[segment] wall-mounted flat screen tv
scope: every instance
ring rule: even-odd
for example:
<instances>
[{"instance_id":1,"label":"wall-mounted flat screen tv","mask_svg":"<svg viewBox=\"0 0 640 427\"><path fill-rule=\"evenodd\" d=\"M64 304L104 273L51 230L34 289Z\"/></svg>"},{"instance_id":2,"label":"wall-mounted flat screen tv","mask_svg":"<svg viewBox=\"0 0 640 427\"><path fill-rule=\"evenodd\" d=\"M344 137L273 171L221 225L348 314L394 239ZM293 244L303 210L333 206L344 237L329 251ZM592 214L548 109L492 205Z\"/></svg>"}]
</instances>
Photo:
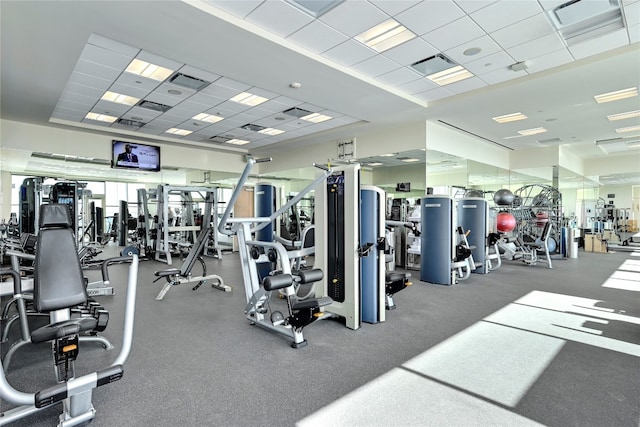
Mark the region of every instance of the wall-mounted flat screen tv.
<instances>
[{"instance_id":1,"label":"wall-mounted flat screen tv","mask_svg":"<svg viewBox=\"0 0 640 427\"><path fill-rule=\"evenodd\" d=\"M112 140L112 167L117 168L135 169L147 171L159 171L161 166L160 161L160 147L138 143Z\"/></svg>"}]
</instances>

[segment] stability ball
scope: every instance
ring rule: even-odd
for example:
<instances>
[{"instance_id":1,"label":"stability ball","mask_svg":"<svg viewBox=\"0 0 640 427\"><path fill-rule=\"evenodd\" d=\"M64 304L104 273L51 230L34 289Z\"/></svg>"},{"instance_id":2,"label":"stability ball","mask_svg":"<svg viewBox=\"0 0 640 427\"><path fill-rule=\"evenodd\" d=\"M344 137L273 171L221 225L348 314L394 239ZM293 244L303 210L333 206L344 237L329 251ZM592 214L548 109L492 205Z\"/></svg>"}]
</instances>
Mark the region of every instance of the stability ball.
<instances>
[{"instance_id":1,"label":"stability ball","mask_svg":"<svg viewBox=\"0 0 640 427\"><path fill-rule=\"evenodd\" d=\"M510 190L506 189L500 189L494 193L493 199L496 205L500 206L504 206L511 205L514 200L514 194Z\"/></svg>"},{"instance_id":2,"label":"stability ball","mask_svg":"<svg viewBox=\"0 0 640 427\"><path fill-rule=\"evenodd\" d=\"M543 211L541 211L536 214L536 225L539 227L544 227L545 223L549 221L549 217L547 213Z\"/></svg>"},{"instance_id":3,"label":"stability ball","mask_svg":"<svg viewBox=\"0 0 640 427\"><path fill-rule=\"evenodd\" d=\"M516 219L511 213L507 212L501 212L496 217L497 221L497 225L496 227L499 232L510 232L514 230L516 226Z\"/></svg>"}]
</instances>

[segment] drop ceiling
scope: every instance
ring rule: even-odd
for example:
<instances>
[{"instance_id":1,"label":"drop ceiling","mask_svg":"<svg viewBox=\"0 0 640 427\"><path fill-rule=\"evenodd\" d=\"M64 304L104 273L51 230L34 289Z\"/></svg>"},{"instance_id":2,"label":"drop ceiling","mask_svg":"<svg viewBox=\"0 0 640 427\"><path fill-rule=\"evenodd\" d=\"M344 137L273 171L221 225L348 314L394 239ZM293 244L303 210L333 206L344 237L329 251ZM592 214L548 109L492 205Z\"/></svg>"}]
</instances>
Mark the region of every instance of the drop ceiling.
<instances>
[{"instance_id":1,"label":"drop ceiling","mask_svg":"<svg viewBox=\"0 0 640 427\"><path fill-rule=\"evenodd\" d=\"M594 141L618 138L619 123L607 121L605 116L639 109L639 97L603 104L594 103L593 95L640 85L640 0L623 0L619 3L624 26L607 35L577 44L568 43L552 22L551 11L564 2L553 0L520 0L344 1L317 19L284 0L209 1L110 2L1 2L2 60L2 119L38 124L75 128L117 136L227 150L244 151L283 144L295 146L348 137L399 123L431 119L512 150L563 144L582 158L608 156ZM412 39L381 54L354 39L365 30L392 17L416 35ZM440 87L415 71L410 64L440 53L474 73L472 78ZM174 71L206 82L198 89L136 77L124 71L133 58L145 58L163 64ZM170 107L165 113L138 106L123 106L100 99L107 89ZM323 123L311 123L283 113L293 107L332 117ZM269 100L253 108L229 100L241 92L255 93ZM499 125L490 118L517 112L527 115L527 120ZM91 111L116 116L122 123L105 124L85 118ZM192 119L201 112L224 118L215 124ZM248 124L286 131L274 136L257 132ZM544 126L546 133L522 137L517 131ZM173 127L192 132L182 137L166 133ZM224 141L235 138L249 142L243 146L231 146ZM625 126L640 125L640 118L625 119Z\"/></svg>"}]
</instances>

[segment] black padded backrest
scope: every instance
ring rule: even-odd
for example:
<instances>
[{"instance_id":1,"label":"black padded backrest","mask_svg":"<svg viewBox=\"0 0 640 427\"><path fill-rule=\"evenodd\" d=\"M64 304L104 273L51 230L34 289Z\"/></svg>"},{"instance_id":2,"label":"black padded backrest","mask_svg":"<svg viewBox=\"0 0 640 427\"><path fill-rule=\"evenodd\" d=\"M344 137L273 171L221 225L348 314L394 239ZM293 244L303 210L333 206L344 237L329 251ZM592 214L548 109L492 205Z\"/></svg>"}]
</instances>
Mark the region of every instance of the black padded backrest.
<instances>
[{"instance_id":1,"label":"black padded backrest","mask_svg":"<svg viewBox=\"0 0 640 427\"><path fill-rule=\"evenodd\" d=\"M196 240L190 250L181 267L180 272L180 276L187 276L190 272L194 265L198 257L202 252L207 241L211 228L203 228L199 233Z\"/></svg>"},{"instance_id":2,"label":"black padded backrest","mask_svg":"<svg viewBox=\"0 0 640 427\"><path fill-rule=\"evenodd\" d=\"M550 234L551 230L551 220L547 220L547 222L546 222L541 235L541 239L542 241L546 241L548 238Z\"/></svg>"},{"instance_id":3,"label":"black padded backrest","mask_svg":"<svg viewBox=\"0 0 640 427\"><path fill-rule=\"evenodd\" d=\"M314 247L315 245L314 233L315 231L315 226L312 225L303 230L302 244L302 248L307 248Z\"/></svg>"},{"instance_id":4,"label":"black padded backrest","mask_svg":"<svg viewBox=\"0 0 640 427\"><path fill-rule=\"evenodd\" d=\"M35 257L34 280L34 305L37 311L42 312L53 311L78 305L84 303L87 299L85 284L77 251L74 235L70 227L71 223L70 211L67 205L59 204L47 204L40 207L40 227Z\"/></svg>"}]
</instances>

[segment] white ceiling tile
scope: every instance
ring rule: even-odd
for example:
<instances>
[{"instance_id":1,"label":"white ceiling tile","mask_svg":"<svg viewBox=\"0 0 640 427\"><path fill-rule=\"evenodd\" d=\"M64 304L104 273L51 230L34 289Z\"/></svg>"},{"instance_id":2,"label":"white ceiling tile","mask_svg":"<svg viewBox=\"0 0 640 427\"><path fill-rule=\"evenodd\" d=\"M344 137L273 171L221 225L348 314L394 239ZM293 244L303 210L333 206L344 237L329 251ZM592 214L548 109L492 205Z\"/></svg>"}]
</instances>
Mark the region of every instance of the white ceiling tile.
<instances>
[{"instance_id":1,"label":"white ceiling tile","mask_svg":"<svg viewBox=\"0 0 640 427\"><path fill-rule=\"evenodd\" d=\"M448 49L478 38L486 34L473 20L466 16L459 19L428 33L423 35L422 38L441 51Z\"/></svg>"},{"instance_id":2,"label":"white ceiling tile","mask_svg":"<svg viewBox=\"0 0 640 427\"><path fill-rule=\"evenodd\" d=\"M556 51L565 47L564 43L556 32L548 35L510 48L505 50L518 62L523 61L550 53Z\"/></svg>"},{"instance_id":3,"label":"white ceiling tile","mask_svg":"<svg viewBox=\"0 0 640 427\"><path fill-rule=\"evenodd\" d=\"M379 76L376 79L386 84L393 85L400 85L404 84L423 78L423 77L407 68L401 68Z\"/></svg>"},{"instance_id":4,"label":"white ceiling tile","mask_svg":"<svg viewBox=\"0 0 640 427\"><path fill-rule=\"evenodd\" d=\"M220 86L233 89L239 92L247 91L252 86L245 83L239 82L226 77L222 77L215 82L215 86Z\"/></svg>"},{"instance_id":5,"label":"white ceiling tile","mask_svg":"<svg viewBox=\"0 0 640 427\"><path fill-rule=\"evenodd\" d=\"M69 82L66 87L64 93L78 93L93 97L96 99L100 98L104 94L104 90L96 88L86 86L71 82Z\"/></svg>"},{"instance_id":6,"label":"white ceiling tile","mask_svg":"<svg viewBox=\"0 0 640 427\"><path fill-rule=\"evenodd\" d=\"M460 64L464 64L469 63L498 52L502 50L491 37L486 35L445 51L445 55L452 59ZM470 56L464 54L465 51L471 48L478 48L482 50L477 54Z\"/></svg>"},{"instance_id":7,"label":"white ceiling tile","mask_svg":"<svg viewBox=\"0 0 640 427\"><path fill-rule=\"evenodd\" d=\"M629 43L627 29L623 28L613 33L611 33L593 40L586 41L569 47L569 50L576 60L594 55L626 45Z\"/></svg>"},{"instance_id":8,"label":"white ceiling tile","mask_svg":"<svg viewBox=\"0 0 640 427\"><path fill-rule=\"evenodd\" d=\"M246 110L251 107L232 101L225 101L215 107L216 113L223 117L231 117Z\"/></svg>"},{"instance_id":9,"label":"white ceiling tile","mask_svg":"<svg viewBox=\"0 0 640 427\"><path fill-rule=\"evenodd\" d=\"M83 97L78 95L74 95L66 94L60 101L60 105L64 107L71 108L78 110L83 110L88 111L94 107L95 102L91 98Z\"/></svg>"},{"instance_id":10,"label":"white ceiling tile","mask_svg":"<svg viewBox=\"0 0 640 427\"><path fill-rule=\"evenodd\" d=\"M226 86L222 86L218 84L218 80L210 85L202 89L198 94L208 95L215 98L220 99L226 100L244 91L244 90L233 89ZM249 87L247 84L247 90Z\"/></svg>"},{"instance_id":11,"label":"white ceiling tile","mask_svg":"<svg viewBox=\"0 0 640 427\"><path fill-rule=\"evenodd\" d=\"M505 68L516 62L513 58L504 51L500 51L491 55L484 57L472 62L465 64L465 68L467 69L475 75L478 76L488 73L501 68Z\"/></svg>"},{"instance_id":12,"label":"white ceiling tile","mask_svg":"<svg viewBox=\"0 0 640 427\"><path fill-rule=\"evenodd\" d=\"M347 40L347 36L326 24L318 20L316 20L290 35L287 39L292 42L310 50L316 53L321 53Z\"/></svg>"},{"instance_id":13,"label":"white ceiling tile","mask_svg":"<svg viewBox=\"0 0 640 427\"><path fill-rule=\"evenodd\" d=\"M418 94L414 95L415 97L427 102L431 102L454 95L454 93L442 87L437 87L439 88L429 90Z\"/></svg>"},{"instance_id":14,"label":"white ceiling tile","mask_svg":"<svg viewBox=\"0 0 640 427\"><path fill-rule=\"evenodd\" d=\"M418 35L422 35L463 17L466 14L451 0L440 0L436 1L424 1L399 14L395 17L400 23Z\"/></svg>"},{"instance_id":15,"label":"white ceiling tile","mask_svg":"<svg viewBox=\"0 0 640 427\"><path fill-rule=\"evenodd\" d=\"M253 109L261 113L263 117L271 114L278 113L287 108L285 106L284 109L282 104L273 100L269 100L261 104Z\"/></svg>"},{"instance_id":16,"label":"white ceiling tile","mask_svg":"<svg viewBox=\"0 0 640 427\"><path fill-rule=\"evenodd\" d=\"M528 73L533 73L556 67L562 65L572 62L574 59L567 49L560 49L560 50L544 55L535 58L527 61L528 69Z\"/></svg>"},{"instance_id":17,"label":"white ceiling tile","mask_svg":"<svg viewBox=\"0 0 640 427\"><path fill-rule=\"evenodd\" d=\"M107 110L109 115L120 116L124 114L132 108L131 106L124 105L103 100L98 100L95 104L96 108L99 108L106 112Z\"/></svg>"},{"instance_id":18,"label":"white ceiling tile","mask_svg":"<svg viewBox=\"0 0 640 427\"><path fill-rule=\"evenodd\" d=\"M471 13L487 6L495 2L497 0L454 0L456 4L468 14L472 14Z\"/></svg>"},{"instance_id":19,"label":"white ceiling tile","mask_svg":"<svg viewBox=\"0 0 640 427\"><path fill-rule=\"evenodd\" d=\"M366 1L346 1L341 3L320 17L319 19L337 30L351 37L355 36L372 27L388 19L387 15L372 4Z\"/></svg>"},{"instance_id":20,"label":"white ceiling tile","mask_svg":"<svg viewBox=\"0 0 640 427\"><path fill-rule=\"evenodd\" d=\"M370 2L383 11L391 16L393 16L421 2L423 0L395 0L391 1L387 0L370 0Z\"/></svg>"},{"instance_id":21,"label":"white ceiling tile","mask_svg":"<svg viewBox=\"0 0 640 427\"><path fill-rule=\"evenodd\" d=\"M346 66L350 66L369 58L375 55L375 52L362 44L352 39L351 39L323 53L323 56Z\"/></svg>"},{"instance_id":22,"label":"white ceiling tile","mask_svg":"<svg viewBox=\"0 0 640 427\"><path fill-rule=\"evenodd\" d=\"M122 70L128 66L132 59L130 56L125 55L92 45L86 45L81 54L80 59L105 66L117 69Z\"/></svg>"},{"instance_id":23,"label":"white ceiling tile","mask_svg":"<svg viewBox=\"0 0 640 427\"><path fill-rule=\"evenodd\" d=\"M507 68L501 68L494 71L484 74L478 77L490 85L500 83L506 81L529 75L526 71L513 71Z\"/></svg>"},{"instance_id":24,"label":"white ceiling tile","mask_svg":"<svg viewBox=\"0 0 640 427\"><path fill-rule=\"evenodd\" d=\"M629 38L631 43L635 43L639 41L640 41L640 24L638 25L634 25L633 27L629 27L628 30Z\"/></svg>"},{"instance_id":25,"label":"white ceiling tile","mask_svg":"<svg viewBox=\"0 0 640 427\"><path fill-rule=\"evenodd\" d=\"M623 11L626 23L630 27L636 25L640 23L640 1L633 3L631 3L623 7Z\"/></svg>"},{"instance_id":26,"label":"white ceiling tile","mask_svg":"<svg viewBox=\"0 0 640 427\"><path fill-rule=\"evenodd\" d=\"M69 82L76 83L82 85L96 88L104 91L110 86L111 82L110 80L106 80L98 77L77 72L74 71L71 76Z\"/></svg>"},{"instance_id":27,"label":"white ceiling tile","mask_svg":"<svg viewBox=\"0 0 640 427\"><path fill-rule=\"evenodd\" d=\"M234 0L224 0L220 1L212 0L203 0L207 3L215 7L223 10L235 16L240 17L244 17L247 15L257 7L264 1L262 0L244 0L240 1Z\"/></svg>"},{"instance_id":28,"label":"white ceiling tile","mask_svg":"<svg viewBox=\"0 0 640 427\"><path fill-rule=\"evenodd\" d=\"M493 39L504 49L535 39L542 37L555 31L544 13L540 13L533 16L496 31L490 34Z\"/></svg>"},{"instance_id":29,"label":"white ceiling tile","mask_svg":"<svg viewBox=\"0 0 640 427\"><path fill-rule=\"evenodd\" d=\"M117 69L101 65L94 62L91 62L81 59L76 63L75 71L85 74L91 75L108 80L114 80L120 75L121 71Z\"/></svg>"},{"instance_id":30,"label":"white ceiling tile","mask_svg":"<svg viewBox=\"0 0 640 427\"><path fill-rule=\"evenodd\" d=\"M383 52L384 56L402 65L408 66L415 62L434 55L440 51L421 38L415 38L401 45L387 51Z\"/></svg>"},{"instance_id":31,"label":"white ceiling tile","mask_svg":"<svg viewBox=\"0 0 640 427\"><path fill-rule=\"evenodd\" d=\"M178 70L185 64L145 51L141 51L137 56L137 60L138 59L157 65L173 70Z\"/></svg>"},{"instance_id":32,"label":"white ceiling tile","mask_svg":"<svg viewBox=\"0 0 640 427\"><path fill-rule=\"evenodd\" d=\"M361 73L370 77L374 77L391 71L400 67L400 65L394 61L391 60L382 55L377 55L352 66L352 70L353 69Z\"/></svg>"},{"instance_id":33,"label":"white ceiling tile","mask_svg":"<svg viewBox=\"0 0 640 427\"><path fill-rule=\"evenodd\" d=\"M88 39L87 44L93 45L102 48L127 56L131 59L135 57L139 51L139 49L130 46L107 38L94 33L92 33Z\"/></svg>"},{"instance_id":34,"label":"white ceiling tile","mask_svg":"<svg viewBox=\"0 0 640 427\"><path fill-rule=\"evenodd\" d=\"M280 1L265 1L258 7L245 17L245 20L261 27L281 37L285 37L299 29L313 20L313 18L301 10L286 2Z\"/></svg>"},{"instance_id":35,"label":"white ceiling tile","mask_svg":"<svg viewBox=\"0 0 640 427\"><path fill-rule=\"evenodd\" d=\"M477 77L473 77L461 81L450 84L445 86L446 89L456 94L458 94L485 87L489 84Z\"/></svg>"},{"instance_id":36,"label":"white ceiling tile","mask_svg":"<svg viewBox=\"0 0 640 427\"><path fill-rule=\"evenodd\" d=\"M132 107L128 112L124 113L123 117L132 120L147 122L152 120L157 117L161 114L160 112L141 107Z\"/></svg>"},{"instance_id":37,"label":"white ceiling tile","mask_svg":"<svg viewBox=\"0 0 640 427\"><path fill-rule=\"evenodd\" d=\"M195 90L176 85L169 83L164 83L145 98L151 100L154 102L159 102L170 106L176 105L196 93ZM164 101L159 101L161 99Z\"/></svg>"},{"instance_id":38,"label":"white ceiling tile","mask_svg":"<svg viewBox=\"0 0 640 427\"><path fill-rule=\"evenodd\" d=\"M250 87L248 90L249 93L269 99L269 100L277 98L278 96L276 93L265 90L254 86L255 87Z\"/></svg>"},{"instance_id":39,"label":"white ceiling tile","mask_svg":"<svg viewBox=\"0 0 640 427\"><path fill-rule=\"evenodd\" d=\"M471 14L471 18L483 28L486 32L490 33L515 23L542 12L541 6L535 1L526 1L500 0Z\"/></svg>"},{"instance_id":40,"label":"white ceiling tile","mask_svg":"<svg viewBox=\"0 0 640 427\"><path fill-rule=\"evenodd\" d=\"M123 72L117 79L114 83L137 88L141 91L145 91L150 92L157 88L162 82L148 78L143 77L132 73L127 72Z\"/></svg>"},{"instance_id":41,"label":"white ceiling tile","mask_svg":"<svg viewBox=\"0 0 640 427\"><path fill-rule=\"evenodd\" d=\"M136 86L131 86L123 84L119 81L117 81L108 88L109 91L117 93L135 97L141 99L143 98L151 92L150 90ZM104 92L103 90L99 96L101 97Z\"/></svg>"},{"instance_id":42,"label":"white ceiling tile","mask_svg":"<svg viewBox=\"0 0 640 427\"><path fill-rule=\"evenodd\" d=\"M399 89L404 92L414 95L420 93L422 93L426 91L435 89L441 87L424 77L399 86Z\"/></svg>"}]
</instances>

